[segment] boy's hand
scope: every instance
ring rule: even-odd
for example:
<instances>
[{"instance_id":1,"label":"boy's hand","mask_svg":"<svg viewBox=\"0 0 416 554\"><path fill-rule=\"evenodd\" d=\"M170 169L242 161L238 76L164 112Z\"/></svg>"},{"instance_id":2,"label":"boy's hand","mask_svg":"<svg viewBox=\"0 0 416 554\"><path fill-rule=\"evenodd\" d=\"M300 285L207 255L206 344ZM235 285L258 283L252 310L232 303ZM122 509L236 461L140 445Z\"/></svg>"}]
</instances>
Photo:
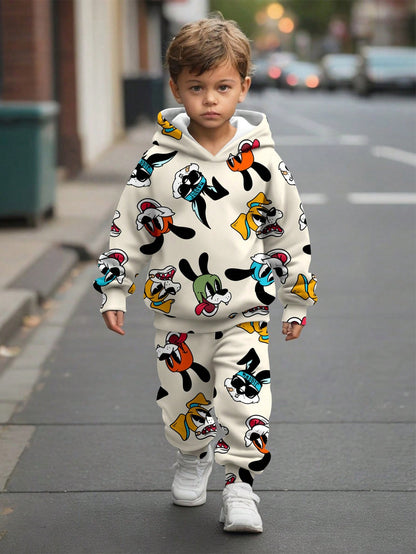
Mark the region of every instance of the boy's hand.
<instances>
[{"instance_id":1,"label":"boy's hand","mask_svg":"<svg viewBox=\"0 0 416 554\"><path fill-rule=\"evenodd\" d=\"M107 328L121 335L126 334L122 327L124 326L124 311L117 311L111 310L102 313Z\"/></svg>"},{"instance_id":2,"label":"boy's hand","mask_svg":"<svg viewBox=\"0 0 416 554\"><path fill-rule=\"evenodd\" d=\"M303 326L297 323L293 323L283 322L282 325L282 334L286 335L286 339L284 340L288 341L296 339L300 336Z\"/></svg>"}]
</instances>

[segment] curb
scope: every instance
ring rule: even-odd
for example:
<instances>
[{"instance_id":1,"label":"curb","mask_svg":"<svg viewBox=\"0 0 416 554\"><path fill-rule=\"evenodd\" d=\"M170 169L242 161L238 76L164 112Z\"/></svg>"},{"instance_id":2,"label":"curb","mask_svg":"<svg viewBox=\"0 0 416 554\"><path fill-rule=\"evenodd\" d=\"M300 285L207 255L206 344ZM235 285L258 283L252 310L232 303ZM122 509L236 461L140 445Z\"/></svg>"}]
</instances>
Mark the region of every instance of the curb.
<instances>
[{"instance_id":1,"label":"curb","mask_svg":"<svg viewBox=\"0 0 416 554\"><path fill-rule=\"evenodd\" d=\"M90 235L92 240L86 240L82 243L52 245L37 258L13 283L13 287L0 290L0 303L2 307L0 314L0 344L7 343L20 328L24 317L37 313L42 303L53 296L75 267L81 262L97 260L99 255L105 250L108 242L108 229L114 209L112 208Z\"/></svg>"}]
</instances>

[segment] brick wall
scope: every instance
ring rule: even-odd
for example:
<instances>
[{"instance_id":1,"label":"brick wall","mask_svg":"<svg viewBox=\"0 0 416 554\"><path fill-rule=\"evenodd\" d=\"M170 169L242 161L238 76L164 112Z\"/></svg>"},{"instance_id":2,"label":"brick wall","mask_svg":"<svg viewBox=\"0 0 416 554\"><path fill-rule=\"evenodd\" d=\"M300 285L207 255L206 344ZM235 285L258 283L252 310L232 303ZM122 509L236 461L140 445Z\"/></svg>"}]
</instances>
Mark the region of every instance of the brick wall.
<instances>
[{"instance_id":1,"label":"brick wall","mask_svg":"<svg viewBox=\"0 0 416 554\"><path fill-rule=\"evenodd\" d=\"M52 99L52 56L51 17L50 0L1 0L0 5L1 12L0 14L3 62L3 88L1 94L1 100L28 100L39 101Z\"/></svg>"}]
</instances>

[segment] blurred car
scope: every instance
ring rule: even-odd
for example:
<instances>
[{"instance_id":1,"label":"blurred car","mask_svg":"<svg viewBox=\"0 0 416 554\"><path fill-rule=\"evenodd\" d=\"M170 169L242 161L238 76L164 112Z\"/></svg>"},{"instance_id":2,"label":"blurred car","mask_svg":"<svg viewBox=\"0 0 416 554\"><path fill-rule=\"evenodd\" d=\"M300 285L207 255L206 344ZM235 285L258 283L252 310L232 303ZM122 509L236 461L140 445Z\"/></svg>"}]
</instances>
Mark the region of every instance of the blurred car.
<instances>
[{"instance_id":1,"label":"blurred car","mask_svg":"<svg viewBox=\"0 0 416 554\"><path fill-rule=\"evenodd\" d=\"M282 83L282 77L284 69L291 63L297 59L296 53L288 52L276 52L271 54L269 60L269 75L273 80L275 86L280 87Z\"/></svg>"},{"instance_id":2,"label":"blurred car","mask_svg":"<svg viewBox=\"0 0 416 554\"><path fill-rule=\"evenodd\" d=\"M359 57L356 73L354 77L354 89L356 93L362 96L367 96L376 91L396 90L399 91L416 91L416 49L411 47L364 47Z\"/></svg>"},{"instance_id":3,"label":"blurred car","mask_svg":"<svg viewBox=\"0 0 416 554\"><path fill-rule=\"evenodd\" d=\"M272 78L269 74L269 70L270 64L268 56L266 57L259 57L253 59L254 72L252 76L252 81L251 88L255 90L261 90L265 88L275 86Z\"/></svg>"},{"instance_id":4,"label":"blurred car","mask_svg":"<svg viewBox=\"0 0 416 554\"><path fill-rule=\"evenodd\" d=\"M353 84L353 79L356 71L358 56L354 54L328 54L322 58L321 62L322 76L322 87L332 90L339 88L351 88Z\"/></svg>"},{"instance_id":5,"label":"blurred car","mask_svg":"<svg viewBox=\"0 0 416 554\"><path fill-rule=\"evenodd\" d=\"M282 87L293 91L299 89L312 90L320 88L322 76L320 67L316 64L302 61L295 61L290 63L282 69L281 85Z\"/></svg>"}]
</instances>

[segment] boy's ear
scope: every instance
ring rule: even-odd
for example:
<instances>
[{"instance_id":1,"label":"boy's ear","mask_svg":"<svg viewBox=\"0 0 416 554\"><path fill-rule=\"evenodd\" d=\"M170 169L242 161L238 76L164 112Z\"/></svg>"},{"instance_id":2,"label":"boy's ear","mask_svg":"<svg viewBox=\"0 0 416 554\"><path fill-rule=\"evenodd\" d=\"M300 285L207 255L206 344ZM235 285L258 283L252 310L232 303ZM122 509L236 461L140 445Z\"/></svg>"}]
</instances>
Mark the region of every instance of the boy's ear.
<instances>
[{"instance_id":1,"label":"boy's ear","mask_svg":"<svg viewBox=\"0 0 416 554\"><path fill-rule=\"evenodd\" d=\"M169 80L169 85L173 95L176 100L179 104L182 104L182 101L177 84L172 79Z\"/></svg>"},{"instance_id":2,"label":"boy's ear","mask_svg":"<svg viewBox=\"0 0 416 554\"><path fill-rule=\"evenodd\" d=\"M247 76L246 76L243 81L242 84L242 88L238 101L239 103L243 102L250 88L251 84L251 78Z\"/></svg>"}]
</instances>

